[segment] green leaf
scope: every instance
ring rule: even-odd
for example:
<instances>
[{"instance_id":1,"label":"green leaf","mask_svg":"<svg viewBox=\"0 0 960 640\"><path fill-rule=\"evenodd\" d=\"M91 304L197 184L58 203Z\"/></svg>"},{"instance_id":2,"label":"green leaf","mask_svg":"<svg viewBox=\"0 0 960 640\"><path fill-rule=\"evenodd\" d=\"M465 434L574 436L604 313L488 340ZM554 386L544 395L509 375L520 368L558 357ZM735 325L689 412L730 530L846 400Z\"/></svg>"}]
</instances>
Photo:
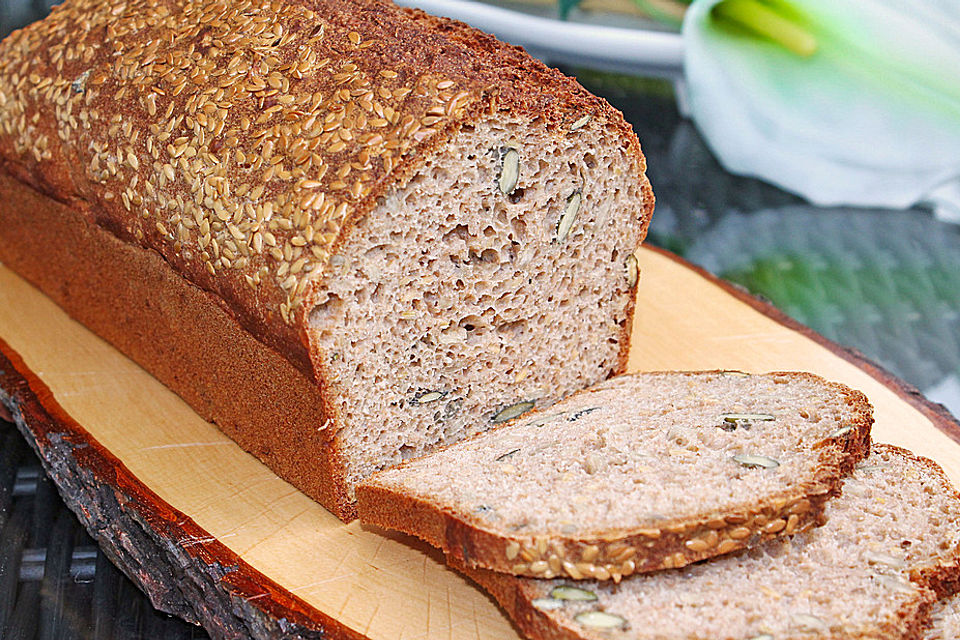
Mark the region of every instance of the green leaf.
<instances>
[{"instance_id":1,"label":"green leaf","mask_svg":"<svg viewBox=\"0 0 960 640\"><path fill-rule=\"evenodd\" d=\"M565 20L568 19L570 11L575 8L579 5L581 0L558 0L558 7L560 18Z\"/></svg>"}]
</instances>

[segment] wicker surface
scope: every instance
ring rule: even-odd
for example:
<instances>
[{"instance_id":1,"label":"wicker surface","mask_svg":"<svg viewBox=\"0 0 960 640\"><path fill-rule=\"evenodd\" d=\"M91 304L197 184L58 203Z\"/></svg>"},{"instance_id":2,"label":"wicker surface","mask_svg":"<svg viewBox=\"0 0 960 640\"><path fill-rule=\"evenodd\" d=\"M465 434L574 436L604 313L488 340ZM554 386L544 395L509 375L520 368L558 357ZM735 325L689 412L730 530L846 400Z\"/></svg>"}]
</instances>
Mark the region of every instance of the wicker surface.
<instances>
[{"instance_id":1,"label":"wicker surface","mask_svg":"<svg viewBox=\"0 0 960 640\"><path fill-rule=\"evenodd\" d=\"M832 340L860 349L888 370L926 391L960 371L960 229L915 211L822 211L794 205L745 215L729 215L691 245L686 256L711 271L764 295L782 310Z\"/></svg>"}]
</instances>

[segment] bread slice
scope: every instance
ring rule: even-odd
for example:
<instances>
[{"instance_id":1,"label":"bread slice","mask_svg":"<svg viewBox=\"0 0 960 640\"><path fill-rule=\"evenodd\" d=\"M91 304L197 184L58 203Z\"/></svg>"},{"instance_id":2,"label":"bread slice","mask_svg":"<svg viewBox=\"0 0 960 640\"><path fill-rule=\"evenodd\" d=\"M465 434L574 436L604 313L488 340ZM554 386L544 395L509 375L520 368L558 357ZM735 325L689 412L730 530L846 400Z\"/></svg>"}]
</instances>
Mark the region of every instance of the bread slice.
<instances>
[{"instance_id":1,"label":"bread slice","mask_svg":"<svg viewBox=\"0 0 960 640\"><path fill-rule=\"evenodd\" d=\"M534 577L615 580L634 573L681 566L814 526L839 482L868 451L873 412L863 394L804 372L749 375L737 372L673 373L630 374L611 379L509 425L375 475L358 487L358 511L362 521L415 534L472 567Z\"/></svg>"},{"instance_id":2,"label":"bread slice","mask_svg":"<svg viewBox=\"0 0 960 640\"><path fill-rule=\"evenodd\" d=\"M483 429L506 407L543 406L624 369L637 281L635 252L651 218L653 198L638 140L620 113L569 78L515 48L459 23L378 0L329 0L314 2L65 0L49 17L13 33L0 44L0 260L40 287L71 314L130 355L273 469L347 520L353 515L353 484L372 472Z\"/></svg>"},{"instance_id":3,"label":"bread slice","mask_svg":"<svg viewBox=\"0 0 960 640\"><path fill-rule=\"evenodd\" d=\"M689 640L709 638L718 640L859 639L921 638L933 602L955 590L960 564L960 497L935 463L893 446L876 445L872 454L844 484L842 495L828 504L826 525L806 533L774 541L748 551L681 569L625 579L620 583L528 579L468 567L451 555L451 562L489 591L529 637L536 640L611 639Z\"/></svg>"}]
</instances>

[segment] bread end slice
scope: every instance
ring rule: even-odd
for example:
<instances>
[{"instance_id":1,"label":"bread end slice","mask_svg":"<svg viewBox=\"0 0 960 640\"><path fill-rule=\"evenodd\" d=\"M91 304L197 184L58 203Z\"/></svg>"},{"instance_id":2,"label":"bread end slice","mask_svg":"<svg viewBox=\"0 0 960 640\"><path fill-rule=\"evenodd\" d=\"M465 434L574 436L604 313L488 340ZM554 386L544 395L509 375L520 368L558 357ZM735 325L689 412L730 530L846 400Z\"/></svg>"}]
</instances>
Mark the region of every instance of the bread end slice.
<instances>
[{"instance_id":1,"label":"bread end slice","mask_svg":"<svg viewBox=\"0 0 960 640\"><path fill-rule=\"evenodd\" d=\"M746 374L718 371L638 374L617 377L569 397L557 405L451 447L373 476L358 487L358 512L364 522L417 535L465 565L514 575L619 581L632 574L674 568L757 545L765 540L807 530L822 523L824 506L854 465L868 454L873 411L863 394L807 373Z\"/></svg>"}]
</instances>

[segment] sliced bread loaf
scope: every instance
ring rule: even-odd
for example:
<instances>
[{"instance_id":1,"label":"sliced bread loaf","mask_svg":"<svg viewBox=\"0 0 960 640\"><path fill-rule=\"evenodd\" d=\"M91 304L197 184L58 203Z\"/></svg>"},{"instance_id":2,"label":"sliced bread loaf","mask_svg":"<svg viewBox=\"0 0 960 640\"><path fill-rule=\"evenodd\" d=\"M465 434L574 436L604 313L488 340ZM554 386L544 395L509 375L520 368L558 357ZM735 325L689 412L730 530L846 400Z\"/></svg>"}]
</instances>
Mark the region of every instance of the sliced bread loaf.
<instances>
[{"instance_id":1,"label":"sliced bread loaf","mask_svg":"<svg viewBox=\"0 0 960 640\"><path fill-rule=\"evenodd\" d=\"M804 534L781 539L748 551L683 569L629 578L617 585L607 582L581 582L536 580L469 568L452 555L451 562L486 588L500 603L528 636L537 640L598 638L768 640L846 638L920 638L932 604L955 589L960 569L960 497L936 464L895 447L880 445L844 484L843 495L828 503L826 526Z\"/></svg>"},{"instance_id":2,"label":"sliced bread loaf","mask_svg":"<svg viewBox=\"0 0 960 640\"><path fill-rule=\"evenodd\" d=\"M33 282L82 322L126 352L278 473L346 519L353 515L353 485L367 474L489 426L491 415L519 402L543 406L624 369L637 279L636 249L646 232L654 202L638 141L621 114L575 82L517 49L464 25L378 0L328 0L317 2L67 0L45 18L0 42L0 260Z\"/></svg>"},{"instance_id":3,"label":"sliced bread loaf","mask_svg":"<svg viewBox=\"0 0 960 640\"><path fill-rule=\"evenodd\" d=\"M657 569L679 567L705 558L742 549L779 535L804 530L817 524L826 501L843 477L868 452L872 411L863 394L806 373L748 375L737 372L651 373L619 376L574 395L550 409L374 476L358 487L358 511L363 521L417 535L468 565L519 575L604 580Z\"/></svg>"}]
</instances>

